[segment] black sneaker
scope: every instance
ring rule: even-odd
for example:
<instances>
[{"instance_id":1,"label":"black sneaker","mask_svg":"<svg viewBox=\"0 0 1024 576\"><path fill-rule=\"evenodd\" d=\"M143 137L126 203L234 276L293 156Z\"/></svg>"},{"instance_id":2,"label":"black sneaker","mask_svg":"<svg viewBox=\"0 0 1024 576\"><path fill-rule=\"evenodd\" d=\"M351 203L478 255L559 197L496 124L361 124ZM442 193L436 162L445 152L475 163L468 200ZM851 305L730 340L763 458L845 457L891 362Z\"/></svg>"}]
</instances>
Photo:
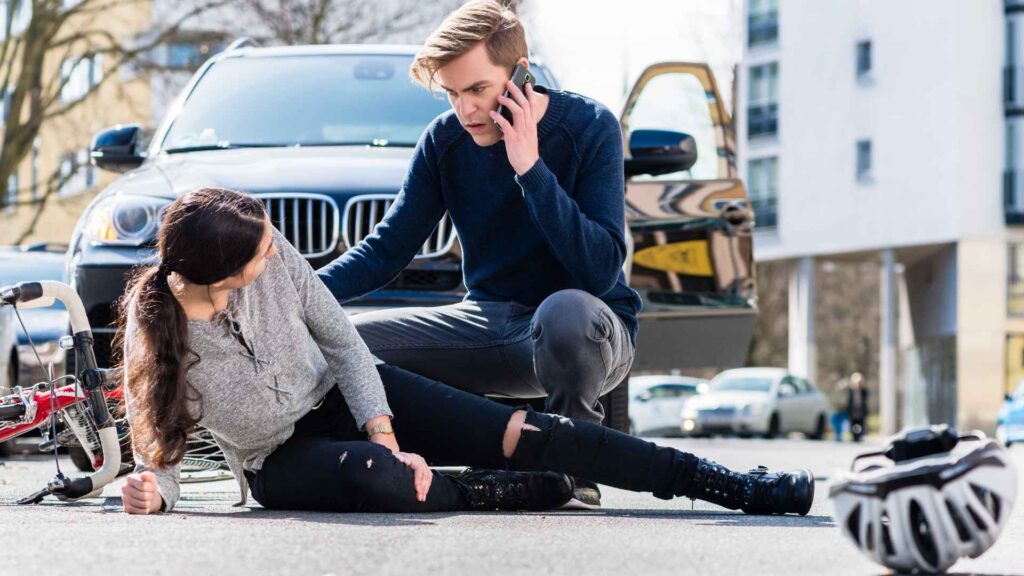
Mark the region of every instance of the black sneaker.
<instances>
[{"instance_id":1,"label":"black sneaker","mask_svg":"<svg viewBox=\"0 0 1024 576\"><path fill-rule=\"evenodd\" d=\"M471 469L453 478L463 489L467 508L473 510L540 511L555 509L570 499L572 495L572 482L569 477L563 474L551 472L520 472Z\"/></svg>"},{"instance_id":2,"label":"black sneaker","mask_svg":"<svg viewBox=\"0 0 1024 576\"><path fill-rule=\"evenodd\" d=\"M596 510L601 508L601 493L597 484L588 480L577 477L572 477L573 487L573 494L571 499L559 508L565 510Z\"/></svg>"},{"instance_id":3,"label":"black sneaker","mask_svg":"<svg viewBox=\"0 0 1024 576\"><path fill-rule=\"evenodd\" d=\"M814 479L808 470L769 473L766 467L760 466L745 474L734 472L714 462L700 459L697 464L693 479L684 496L704 500L731 509L740 509L749 514L783 514L790 513L806 515L812 506L814 494Z\"/></svg>"}]
</instances>

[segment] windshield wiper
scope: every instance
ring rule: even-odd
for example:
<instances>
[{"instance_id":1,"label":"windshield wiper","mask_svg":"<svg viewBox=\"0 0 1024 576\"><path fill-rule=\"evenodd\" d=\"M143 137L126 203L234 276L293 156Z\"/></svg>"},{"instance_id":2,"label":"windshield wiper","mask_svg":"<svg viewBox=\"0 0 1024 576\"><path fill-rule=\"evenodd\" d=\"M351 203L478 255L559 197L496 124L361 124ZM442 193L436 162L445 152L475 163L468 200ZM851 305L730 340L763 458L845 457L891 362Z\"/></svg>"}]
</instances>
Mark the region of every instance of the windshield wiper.
<instances>
[{"instance_id":1,"label":"windshield wiper","mask_svg":"<svg viewBox=\"0 0 1024 576\"><path fill-rule=\"evenodd\" d=\"M274 143L242 143L220 142L219 143L200 145L170 148L163 151L169 154L190 152L203 151L221 150L245 148L265 148L294 146L294 144Z\"/></svg>"},{"instance_id":2,"label":"windshield wiper","mask_svg":"<svg viewBox=\"0 0 1024 576\"><path fill-rule=\"evenodd\" d=\"M340 141L310 142L298 143L293 146L300 147L321 147L344 146L357 146L380 147L415 147L416 143L412 142L394 142L383 139L378 139L373 141Z\"/></svg>"},{"instance_id":3,"label":"windshield wiper","mask_svg":"<svg viewBox=\"0 0 1024 576\"><path fill-rule=\"evenodd\" d=\"M167 154L247 148L286 148L348 146L393 147L415 147L415 143L403 142L393 142L382 139L372 141L330 142L288 143L242 143L222 142L211 144L180 147L171 148L164 150Z\"/></svg>"}]
</instances>

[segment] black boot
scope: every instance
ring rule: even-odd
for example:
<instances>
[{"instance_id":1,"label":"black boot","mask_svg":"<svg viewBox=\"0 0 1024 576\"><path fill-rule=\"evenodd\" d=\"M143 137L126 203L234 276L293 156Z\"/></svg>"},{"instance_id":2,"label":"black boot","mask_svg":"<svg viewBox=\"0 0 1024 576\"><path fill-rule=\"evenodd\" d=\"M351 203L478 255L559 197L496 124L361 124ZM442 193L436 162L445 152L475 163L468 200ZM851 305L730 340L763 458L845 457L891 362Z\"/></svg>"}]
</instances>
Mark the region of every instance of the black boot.
<instances>
[{"instance_id":1,"label":"black boot","mask_svg":"<svg viewBox=\"0 0 1024 576\"><path fill-rule=\"evenodd\" d=\"M541 511L554 509L566 503L573 496L573 485L569 477L563 474L551 472L519 472L488 470L468 470L463 473L452 477L463 491L467 509L474 510Z\"/></svg>"},{"instance_id":2,"label":"black boot","mask_svg":"<svg viewBox=\"0 0 1024 576\"><path fill-rule=\"evenodd\" d=\"M601 426L528 410L525 422L539 431L524 430L510 462L514 468L524 470L555 470L603 484L628 490L650 492L656 497L666 499L682 496L701 499L732 509L741 509L750 514L794 513L805 515L811 507L814 493L814 479L807 470L769 474L765 468L758 468L747 474L737 474L720 465L674 449L657 445Z\"/></svg>"},{"instance_id":3,"label":"black boot","mask_svg":"<svg viewBox=\"0 0 1024 576\"><path fill-rule=\"evenodd\" d=\"M814 494L814 477L806 470L773 473L769 474L766 467L760 466L745 474L734 472L712 461L698 459L691 481L682 495L692 499L701 499L731 509L740 509L749 514L782 514L791 513L806 515L812 505Z\"/></svg>"}]
</instances>

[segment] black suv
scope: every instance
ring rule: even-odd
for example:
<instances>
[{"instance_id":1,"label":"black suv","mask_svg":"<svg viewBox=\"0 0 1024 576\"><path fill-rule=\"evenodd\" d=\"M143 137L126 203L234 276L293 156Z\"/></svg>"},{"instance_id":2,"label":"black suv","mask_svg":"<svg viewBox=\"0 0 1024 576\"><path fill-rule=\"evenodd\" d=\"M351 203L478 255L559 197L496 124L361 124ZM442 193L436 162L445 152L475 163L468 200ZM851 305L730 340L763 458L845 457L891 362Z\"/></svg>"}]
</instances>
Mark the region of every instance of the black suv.
<instances>
[{"instance_id":1,"label":"black suv","mask_svg":"<svg viewBox=\"0 0 1024 576\"><path fill-rule=\"evenodd\" d=\"M403 181L416 142L430 121L449 107L446 100L411 83L406 72L418 47L358 45L228 49L202 65L144 148L140 126L120 126L98 133L92 145L92 160L98 167L125 173L98 196L84 212L69 244L68 275L82 298L99 341L97 351L101 365L108 363L114 308L133 266L154 260L156 230L163 211L176 196L201 186L217 186L248 192L262 199L274 224L316 268L326 264L367 236L384 216ZM641 370L737 365L745 355L754 319L749 213L743 187L736 179L726 117L708 68L700 65L672 64L647 70L628 99L623 126L629 142L627 210L633 235L632 284L645 297L636 367ZM348 309L456 303L464 295L458 234L446 214L413 262L388 286L353 303ZM557 88L556 79L544 65L534 65L537 82ZM624 387L613 409L617 426L625 426Z\"/></svg>"}]
</instances>

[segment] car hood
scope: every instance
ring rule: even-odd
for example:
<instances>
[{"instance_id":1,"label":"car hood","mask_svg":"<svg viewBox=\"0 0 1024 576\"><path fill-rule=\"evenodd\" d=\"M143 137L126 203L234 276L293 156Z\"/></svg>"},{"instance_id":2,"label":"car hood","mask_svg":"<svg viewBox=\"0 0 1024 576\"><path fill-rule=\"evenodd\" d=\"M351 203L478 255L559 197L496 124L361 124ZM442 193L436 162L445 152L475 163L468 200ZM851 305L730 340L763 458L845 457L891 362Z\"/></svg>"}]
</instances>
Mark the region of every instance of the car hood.
<instances>
[{"instance_id":1,"label":"car hood","mask_svg":"<svg viewBox=\"0 0 1024 576\"><path fill-rule=\"evenodd\" d=\"M22 313L25 325L30 332L33 342L37 344L58 340L69 333L69 314L64 310L53 308L28 309ZM24 345L29 343L24 332L18 324L16 332L19 345Z\"/></svg>"},{"instance_id":2,"label":"car hood","mask_svg":"<svg viewBox=\"0 0 1024 576\"><path fill-rule=\"evenodd\" d=\"M159 155L115 182L108 190L108 194L125 193L173 197L201 187L220 187L255 193L288 192L335 194L398 193L406 174L413 152L412 148L379 148L364 146L335 146L331 147L307 147L234 149Z\"/></svg>"},{"instance_id":3,"label":"car hood","mask_svg":"<svg viewBox=\"0 0 1024 576\"><path fill-rule=\"evenodd\" d=\"M745 404L754 403L766 403L770 397L768 393L758 392L733 391L721 392L710 391L692 398L687 403L687 408L698 409L709 409L739 407Z\"/></svg>"}]
</instances>

